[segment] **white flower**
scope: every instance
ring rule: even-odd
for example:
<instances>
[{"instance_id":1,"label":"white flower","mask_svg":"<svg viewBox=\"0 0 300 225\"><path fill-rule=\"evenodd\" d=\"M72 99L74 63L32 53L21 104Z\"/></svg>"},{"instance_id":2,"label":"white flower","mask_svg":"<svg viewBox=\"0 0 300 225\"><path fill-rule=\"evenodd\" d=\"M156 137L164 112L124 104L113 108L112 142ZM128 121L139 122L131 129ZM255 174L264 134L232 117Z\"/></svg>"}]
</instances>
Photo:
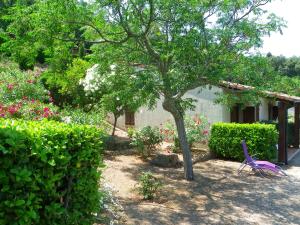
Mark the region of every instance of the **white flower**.
<instances>
[{"instance_id":1,"label":"white flower","mask_svg":"<svg viewBox=\"0 0 300 225\"><path fill-rule=\"evenodd\" d=\"M62 118L63 122L67 123L67 124L71 123L71 117L69 116L64 117Z\"/></svg>"}]
</instances>

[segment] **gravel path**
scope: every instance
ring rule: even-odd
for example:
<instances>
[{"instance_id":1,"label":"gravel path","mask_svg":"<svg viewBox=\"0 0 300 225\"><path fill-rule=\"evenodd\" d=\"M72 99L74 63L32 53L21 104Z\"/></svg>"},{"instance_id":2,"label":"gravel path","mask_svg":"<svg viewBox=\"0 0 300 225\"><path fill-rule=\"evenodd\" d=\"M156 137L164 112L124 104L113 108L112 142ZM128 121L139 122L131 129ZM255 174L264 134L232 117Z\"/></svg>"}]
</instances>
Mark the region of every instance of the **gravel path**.
<instances>
[{"instance_id":1,"label":"gravel path","mask_svg":"<svg viewBox=\"0 0 300 225\"><path fill-rule=\"evenodd\" d=\"M218 160L211 160L204 162L194 164L195 181L189 183L183 179L183 169L166 169L151 167L136 156L132 155L120 155L106 160L107 169L104 172L104 177L107 183L111 185L115 191L115 195L119 200L124 208L126 216L126 222L121 223L127 224L148 225L169 225L173 224L184 225L213 224L300 224L300 155L299 153L290 166L285 168L290 177L276 177L272 176L265 178L257 176L246 170L241 177L237 175L236 171L240 164L234 162ZM157 177L161 179L164 185L163 189L157 202L148 202L142 201L136 190L138 175L143 171L151 170Z\"/></svg>"}]
</instances>

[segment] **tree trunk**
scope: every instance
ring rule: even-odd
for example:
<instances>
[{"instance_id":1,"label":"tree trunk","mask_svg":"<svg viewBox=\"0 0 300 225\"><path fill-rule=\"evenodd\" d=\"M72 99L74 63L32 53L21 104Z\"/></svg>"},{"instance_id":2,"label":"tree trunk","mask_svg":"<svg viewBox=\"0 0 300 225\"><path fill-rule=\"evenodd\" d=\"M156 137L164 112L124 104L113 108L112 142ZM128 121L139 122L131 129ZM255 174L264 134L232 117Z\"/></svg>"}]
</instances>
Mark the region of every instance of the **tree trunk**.
<instances>
[{"instance_id":1,"label":"tree trunk","mask_svg":"<svg viewBox=\"0 0 300 225\"><path fill-rule=\"evenodd\" d=\"M176 124L180 146L182 150L184 163L184 175L186 180L193 180L194 178L193 170L193 166L190 148L187 140L185 128L184 119L180 109L179 110L176 106L180 107L173 98L165 98L164 102L163 103L163 108L167 111L171 113L174 118Z\"/></svg>"},{"instance_id":2,"label":"tree trunk","mask_svg":"<svg viewBox=\"0 0 300 225\"><path fill-rule=\"evenodd\" d=\"M191 154L190 147L187 140L186 134L184 121L183 117L179 118L176 118L174 117L177 129L178 135L179 140L183 155L184 163L184 170L185 178L188 180L192 180L194 179L192 159Z\"/></svg>"},{"instance_id":3,"label":"tree trunk","mask_svg":"<svg viewBox=\"0 0 300 225\"><path fill-rule=\"evenodd\" d=\"M114 122L113 127L112 136L116 135L115 134L115 133L117 122L118 117L115 115L114 116Z\"/></svg>"}]
</instances>

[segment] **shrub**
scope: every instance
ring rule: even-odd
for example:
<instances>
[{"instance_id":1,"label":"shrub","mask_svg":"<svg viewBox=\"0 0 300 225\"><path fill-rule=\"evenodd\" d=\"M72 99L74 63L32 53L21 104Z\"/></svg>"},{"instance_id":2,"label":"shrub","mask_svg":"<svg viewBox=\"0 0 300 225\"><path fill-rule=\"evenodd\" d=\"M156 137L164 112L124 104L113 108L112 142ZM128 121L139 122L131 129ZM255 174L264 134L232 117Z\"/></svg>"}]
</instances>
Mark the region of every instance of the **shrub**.
<instances>
[{"instance_id":1,"label":"shrub","mask_svg":"<svg viewBox=\"0 0 300 225\"><path fill-rule=\"evenodd\" d=\"M69 63L64 62L64 60L61 62L51 62L51 64L55 63L56 67L50 67L50 69L43 73L41 78L44 84L53 94L56 103L61 106L66 104L74 106L81 105L79 106L84 106L90 102L86 97L83 88L83 86L79 84L80 80L85 77L86 71L90 66L91 64L84 60L79 58L75 58L72 62L71 59L68 59Z\"/></svg>"},{"instance_id":2,"label":"shrub","mask_svg":"<svg viewBox=\"0 0 300 225\"><path fill-rule=\"evenodd\" d=\"M60 121L61 119L60 115L58 112L58 108L52 104L46 104L39 101L32 100L28 100L24 99L24 100L6 105L1 105L0 103L0 117L5 118L20 118L28 120L41 120L45 118Z\"/></svg>"},{"instance_id":3,"label":"shrub","mask_svg":"<svg viewBox=\"0 0 300 225\"><path fill-rule=\"evenodd\" d=\"M100 172L98 169L102 164L102 157L101 157L102 145L101 139L102 131L94 127L78 125L70 125L53 121L49 121L45 120L36 122L9 120L0 119L0 224L72 224L93 224L93 214L99 210L99 205L100 195L98 182L100 177Z\"/></svg>"},{"instance_id":4,"label":"shrub","mask_svg":"<svg viewBox=\"0 0 300 225\"><path fill-rule=\"evenodd\" d=\"M157 192L162 185L160 181L157 180L151 172L142 172L142 173L139 178L139 182L140 186L139 189L139 193L142 195L145 200L152 200L155 196Z\"/></svg>"},{"instance_id":5,"label":"shrub","mask_svg":"<svg viewBox=\"0 0 300 225\"><path fill-rule=\"evenodd\" d=\"M77 108L65 107L60 113L63 121L67 123L79 124L86 125L91 125L103 128L107 133L110 127L108 123L105 119L105 115L104 111L100 108L96 108L88 112L86 112L82 109L81 108Z\"/></svg>"},{"instance_id":6,"label":"shrub","mask_svg":"<svg viewBox=\"0 0 300 225\"><path fill-rule=\"evenodd\" d=\"M274 125L256 124L247 124L225 123L217 123L212 126L211 137L209 143L209 148L218 156L223 157L228 159L232 159L236 160L243 161L245 157L244 158L243 150L241 145L241 141L245 140L247 144L249 153L250 155L254 155L260 159L273 160L276 156L276 146L278 139L278 133Z\"/></svg>"},{"instance_id":7,"label":"shrub","mask_svg":"<svg viewBox=\"0 0 300 225\"><path fill-rule=\"evenodd\" d=\"M28 72L23 72L16 68L15 64L7 62L7 65L3 65L0 61L0 117L5 118L21 118L31 120L40 120L44 118L59 120L58 109L51 103L53 99L50 94L43 86L39 81L38 73Z\"/></svg>"},{"instance_id":8,"label":"shrub","mask_svg":"<svg viewBox=\"0 0 300 225\"><path fill-rule=\"evenodd\" d=\"M13 64L8 64L9 66L4 67L0 69L0 102L3 104L8 104L25 99L32 100L37 100L43 102L49 102L50 98L47 91L39 81L38 77L39 76L32 72L23 72L16 68L15 68Z\"/></svg>"},{"instance_id":9,"label":"shrub","mask_svg":"<svg viewBox=\"0 0 300 225\"><path fill-rule=\"evenodd\" d=\"M158 128L156 127L153 128L149 126L147 126L136 132L135 131L132 137L132 145L135 146L143 157L147 157L151 155L152 152L156 150L156 146L162 142L162 137Z\"/></svg>"},{"instance_id":10,"label":"shrub","mask_svg":"<svg viewBox=\"0 0 300 225\"><path fill-rule=\"evenodd\" d=\"M128 127L127 130L128 137L131 138L133 137L136 131L135 128L131 127Z\"/></svg>"}]
</instances>

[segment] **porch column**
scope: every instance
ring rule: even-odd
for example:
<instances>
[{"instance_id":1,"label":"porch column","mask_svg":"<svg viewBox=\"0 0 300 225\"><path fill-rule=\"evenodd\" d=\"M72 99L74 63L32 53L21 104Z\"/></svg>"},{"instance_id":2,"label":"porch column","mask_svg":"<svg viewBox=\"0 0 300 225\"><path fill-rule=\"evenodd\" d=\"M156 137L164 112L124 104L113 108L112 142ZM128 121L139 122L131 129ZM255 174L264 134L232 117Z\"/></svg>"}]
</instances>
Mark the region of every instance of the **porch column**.
<instances>
[{"instance_id":1,"label":"porch column","mask_svg":"<svg viewBox=\"0 0 300 225\"><path fill-rule=\"evenodd\" d=\"M259 113L260 109L260 105L258 103L255 108L255 121L258 122L260 121L259 115L260 117Z\"/></svg>"},{"instance_id":2,"label":"porch column","mask_svg":"<svg viewBox=\"0 0 300 225\"><path fill-rule=\"evenodd\" d=\"M299 148L299 130L300 126L299 128L300 118L299 119L300 111L300 103L296 102L298 103L295 103L294 108L295 109L294 112L294 136L295 134L294 139L294 146L295 148Z\"/></svg>"},{"instance_id":3,"label":"porch column","mask_svg":"<svg viewBox=\"0 0 300 225\"><path fill-rule=\"evenodd\" d=\"M278 152L278 161L283 163L287 164L287 104L288 103L280 101L278 105L278 113L279 131Z\"/></svg>"}]
</instances>

